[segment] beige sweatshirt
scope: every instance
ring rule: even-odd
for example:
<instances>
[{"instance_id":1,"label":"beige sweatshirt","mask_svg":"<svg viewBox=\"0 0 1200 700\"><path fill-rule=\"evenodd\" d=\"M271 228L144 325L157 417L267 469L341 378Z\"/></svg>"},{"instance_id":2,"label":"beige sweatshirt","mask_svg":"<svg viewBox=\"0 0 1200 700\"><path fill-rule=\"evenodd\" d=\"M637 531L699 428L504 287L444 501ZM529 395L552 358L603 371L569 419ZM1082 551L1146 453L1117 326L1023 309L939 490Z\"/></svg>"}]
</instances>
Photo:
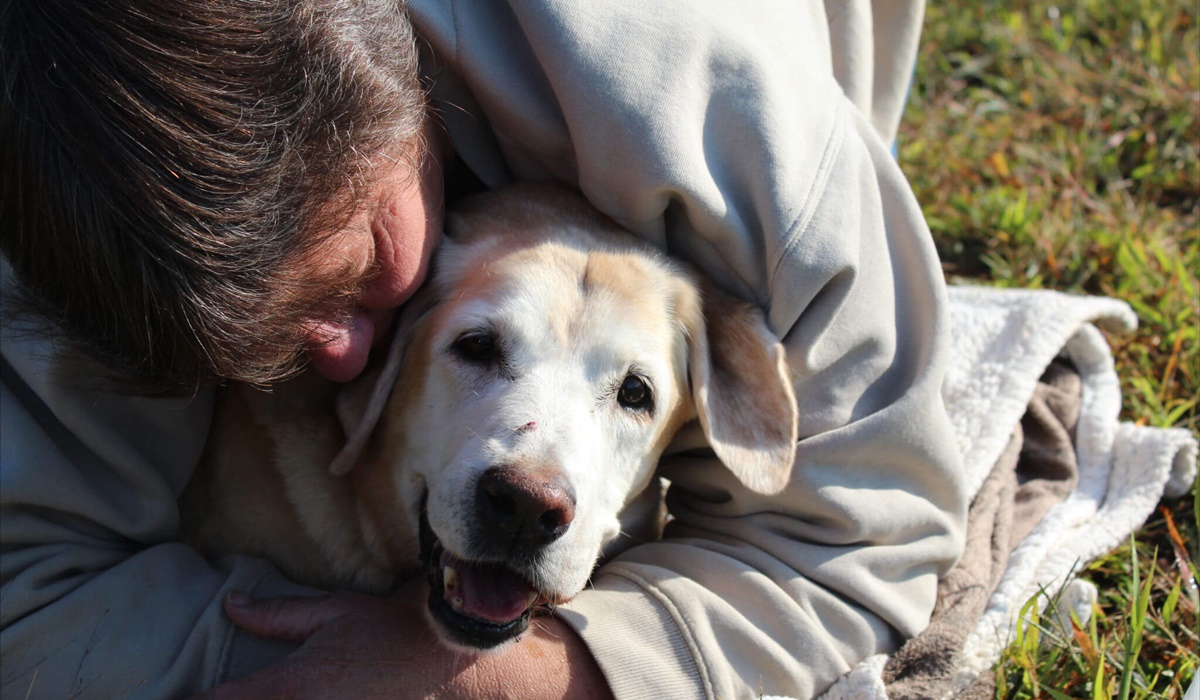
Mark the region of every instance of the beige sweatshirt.
<instances>
[{"instance_id":1,"label":"beige sweatshirt","mask_svg":"<svg viewBox=\"0 0 1200 700\"><path fill-rule=\"evenodd\" d=\"M490 187L514 179L556 179L579 187L598 208L653 243L698 265L730 292L760 303L787 347L801 409L800 442L790 488L771 498L746 491L715 459L684 455L702 441L695 433L682 436L661 470L674 483L669 502L675 519L663 542L637 547L600 571L593 587L561 612L593 650L618 698L757 697L759 693L809 697L869 654L887 650L924 627L933 606L937 579L960 554L965 509L955 451L938 396L947 330L941 273L921 212L889 151L911 73L921 17L920 3L812 2L575 1L474 3L415 0L409 7L436 60L434 94L460 155Z\"/></svg>"}]
</instances>

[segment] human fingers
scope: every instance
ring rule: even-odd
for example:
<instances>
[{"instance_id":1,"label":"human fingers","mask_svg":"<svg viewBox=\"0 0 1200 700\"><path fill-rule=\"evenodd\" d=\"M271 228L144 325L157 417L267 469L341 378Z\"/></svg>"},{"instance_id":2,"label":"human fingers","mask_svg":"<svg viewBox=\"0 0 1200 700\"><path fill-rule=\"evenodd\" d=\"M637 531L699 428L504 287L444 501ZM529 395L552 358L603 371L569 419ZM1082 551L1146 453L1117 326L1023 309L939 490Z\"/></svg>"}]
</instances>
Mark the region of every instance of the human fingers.
<instances>
[{"instance_id":1,"label":"human fingers","mask_svg":"<svg viewBox=\"0 0 1200 700\"><path fill-rule=\"evenodd\" d=\"M256 600L241 591L232 591L226 597L224 604L225 612L237 626L259 637L283 641L301 643L323 626L353 611L356 607L352 596L341 594L310 596L288 596Z\"/></svg>"}]
</instances>

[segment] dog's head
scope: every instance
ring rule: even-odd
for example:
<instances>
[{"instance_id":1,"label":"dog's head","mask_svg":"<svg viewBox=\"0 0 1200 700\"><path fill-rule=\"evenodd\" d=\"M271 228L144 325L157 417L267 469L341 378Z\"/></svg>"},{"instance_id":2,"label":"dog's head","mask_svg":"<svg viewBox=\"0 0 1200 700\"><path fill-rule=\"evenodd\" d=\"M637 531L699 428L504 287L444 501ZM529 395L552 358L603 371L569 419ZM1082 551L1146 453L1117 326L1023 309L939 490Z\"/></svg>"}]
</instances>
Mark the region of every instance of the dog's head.
<instances>
[{"instance_id":1,"label":"dog's head","mask_svg":"<svg viewBox=\"0 0 1200 700\"><path fill-rule=\"evenodd\" d=\"M627 234L575 196L557 188L528 186L480 196L449 218L450 238L438 253L433 281L407 311L406 348L393 348L392 368L347 390L342 415L364 438L389 394L362 461L386 459L398 493L421 534L423 563L430 575L432 617L452 643L486 649L520 635L536 607L568 601L585 586L603 546L620 535L619 513L646 487L667 444L681 425L698 418L716 454L750 488L777 491L789 477L796 440L796 407L781 348L755 309L698 286L690 273ZM334 471L353 465L359 448L354 437Z\"/></svg>"}]
</instances>

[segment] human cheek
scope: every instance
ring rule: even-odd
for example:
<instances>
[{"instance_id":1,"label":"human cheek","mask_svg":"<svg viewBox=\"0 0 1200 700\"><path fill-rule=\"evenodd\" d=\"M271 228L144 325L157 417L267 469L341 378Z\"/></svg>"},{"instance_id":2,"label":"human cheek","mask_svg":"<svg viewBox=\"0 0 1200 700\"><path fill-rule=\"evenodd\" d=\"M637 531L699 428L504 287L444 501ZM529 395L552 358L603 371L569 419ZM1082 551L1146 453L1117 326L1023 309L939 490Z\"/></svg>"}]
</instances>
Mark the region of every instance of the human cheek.
<instances>
[{"instance_id":1,"label":"human cheek","mask_svg":"<svg viewBox=\"0 0 1200 700\"><path fill-rule=\"evenodd\" d=\"M408 300L425 280L433 252L440 239L440 217L437 225L424 217L410 212L406 214L388 214L380 217L373 228L376 240L374 261L370 275L357 300L357 305L366 310L394 309Z\"/></svg>"},{"instance_id":2,"label":"human cheek","mask_svg":"<svg viewBox=\"0 0 1200 700\"><path fill-rule=\"evenodd\" d=\"M410 298L425 279L433 252L441 238L443 219L443 176L440 151L435 149L423 161L421 170L415 181L410 173L400 169L394 171L392 177L380 181L381 204L371 222L374 250L373 276L364 287L358 304L365 309L395 308Z\"/></svg>"}]
</instances>

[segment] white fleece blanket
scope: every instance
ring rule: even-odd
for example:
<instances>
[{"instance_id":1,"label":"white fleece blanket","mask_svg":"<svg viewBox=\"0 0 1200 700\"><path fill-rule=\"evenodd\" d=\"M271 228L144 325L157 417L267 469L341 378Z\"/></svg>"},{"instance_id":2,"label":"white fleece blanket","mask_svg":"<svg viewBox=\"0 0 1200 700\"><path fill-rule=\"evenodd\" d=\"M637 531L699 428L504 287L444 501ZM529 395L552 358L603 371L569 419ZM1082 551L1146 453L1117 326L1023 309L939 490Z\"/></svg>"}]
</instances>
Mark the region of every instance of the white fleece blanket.
<instances>
[{"instance_id":1,"label":"white fleece blanket","mask_svg":"<svg viewBox=\"0 0 1200 700\"><path fill-rule=\"evenodd\" d=\"M1039 378L1057 355L1071 360L1082 379L1082 405L1076 436L1079 482L1067 500L1053 509L1014 552L997 590L967 641L949 698L992 667L1009 641L1022 605L1040 591L1055 596L1082 564L1121 545L1142 524L1164 495L1178 496L1189 490L1197 471L1197 441L1187 430L1140 427L1119 421L1120 387L1110 348L1096 326L1120 333L1136 327L1136 316L1126 303L1106 298L1071 296L1056 292L958 287L950 289L953 348L944 394L963 458L971 495L976 494L1028 406ZM869 658L839 680L824 696L827 700L888 697L881 675L888 657L881 655ZM1065 597L1076 596L1078 605L1088 606L1096 590L1084 581L1073 582Z\"/></svg>"}]
</instances>

